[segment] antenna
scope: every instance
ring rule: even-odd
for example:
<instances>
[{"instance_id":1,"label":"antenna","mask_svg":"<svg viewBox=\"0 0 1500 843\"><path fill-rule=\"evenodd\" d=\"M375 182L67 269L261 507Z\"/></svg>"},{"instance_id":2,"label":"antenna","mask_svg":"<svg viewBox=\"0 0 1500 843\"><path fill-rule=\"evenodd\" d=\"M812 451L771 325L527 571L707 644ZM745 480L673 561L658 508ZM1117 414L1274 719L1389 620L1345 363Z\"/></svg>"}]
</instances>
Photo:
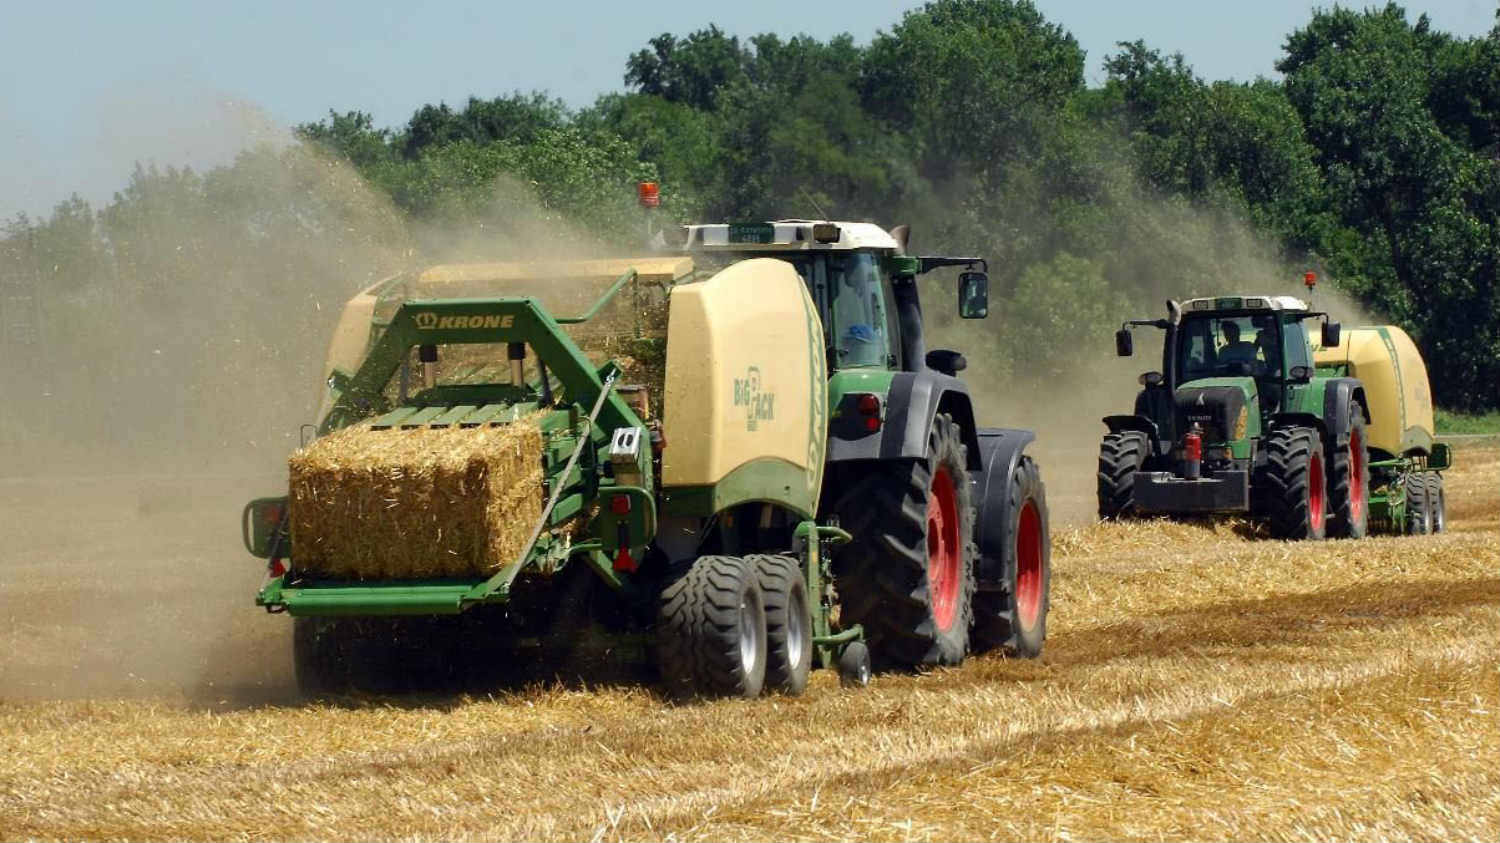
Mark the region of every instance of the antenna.
<instances>
[{"instance_id":1,"label":"antenna","mask_svg":"<svg viewBox=\"0 0 1500 843\"><path fill-rule=\"evenodd\" d=\"M799 191L804 198L809 202L818 213L821 219L831 221L831 217L826 212L817 202L810 192L803 186L799 185Z\"/></svg>"}]
</instances>

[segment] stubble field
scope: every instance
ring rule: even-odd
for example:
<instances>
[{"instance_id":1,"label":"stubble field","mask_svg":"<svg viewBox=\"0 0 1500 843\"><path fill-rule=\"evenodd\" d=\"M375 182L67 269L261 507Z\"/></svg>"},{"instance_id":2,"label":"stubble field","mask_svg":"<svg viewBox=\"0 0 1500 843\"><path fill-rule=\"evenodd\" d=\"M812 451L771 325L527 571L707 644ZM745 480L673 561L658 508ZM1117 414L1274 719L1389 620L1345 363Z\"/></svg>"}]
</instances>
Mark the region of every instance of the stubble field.
<instances>
[{"instance_id":1,"label":"stubble field","mask_svg":"<svg viewBox=\"0 0 1500 843\"><path fill-rule=\"evenodd\" d=\"M258 613L249 600L262 572L238 547L233 521L244 498L274 488L278 478L112 478L0 482L0 804L0 838L85 839L491 838L858 839L1495 839L1500 833L1500 451L1493 442L1461 445L1448 478L1448 534L1302 544L1248 540L1230 524L1054 525L1053 600L1046 654L1039 662L980 657L957 669L878 677L868 690L843 691L829 672L818 672L806 696L672 706L644 686L502 688L458 697L396 697L304 705L290 686L290 623ZM1082 464L1043 463L1046 476L1092 470Z\"/></svg>"}]
</instances>

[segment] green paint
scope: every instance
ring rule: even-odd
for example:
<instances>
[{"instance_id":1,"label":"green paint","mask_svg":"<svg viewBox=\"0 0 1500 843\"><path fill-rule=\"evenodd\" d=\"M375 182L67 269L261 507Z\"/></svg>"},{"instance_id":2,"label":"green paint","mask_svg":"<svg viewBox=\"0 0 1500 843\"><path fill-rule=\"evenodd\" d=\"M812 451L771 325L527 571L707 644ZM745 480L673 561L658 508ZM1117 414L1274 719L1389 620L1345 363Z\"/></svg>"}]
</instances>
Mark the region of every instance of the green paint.
<instances>
[{"instance_id":1,"label":"green paint","mask_svg":"<svg viewBox=\"0 0 1500 843\"><path fill-rule=\"evenodd\" d=\"M896 373L888 370L850 369L837 371L827 380L828 403L836 417L840 411L845 395L856 393L871 393L882 397L882 404L889 392Z\"/></svg>"},{"instance_id":2,"label":"green paint","mask_svg":"<svg viewBox=\"0 0 1500 843\"><path fill-rule=\"evenodd\" d=\"M800 467L779 458L762 457L750 461L732 470L716 484L675 487L663 493L662 510L664 514L678 516L708 517L743 503L765 502L786 506L803 518L812 518L816 512L817 498L808 487L806 473Z\"/></svg>"}]
</instances>

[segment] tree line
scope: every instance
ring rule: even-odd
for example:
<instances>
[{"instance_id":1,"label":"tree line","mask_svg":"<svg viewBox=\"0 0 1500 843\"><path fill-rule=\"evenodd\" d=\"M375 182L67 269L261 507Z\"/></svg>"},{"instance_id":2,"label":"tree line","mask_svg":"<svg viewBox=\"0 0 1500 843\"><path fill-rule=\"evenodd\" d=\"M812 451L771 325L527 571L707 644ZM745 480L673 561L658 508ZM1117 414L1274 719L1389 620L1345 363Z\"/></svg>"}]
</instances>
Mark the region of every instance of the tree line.
<instances>
[{"instance_id":1,"label":"tree line","mask_svg":"<svg viewBox=\"0 0 1500 843\"><path fill-rule=\"evenodd\" d=\"M986 254L1007 320L980 341L1003 371L1061 377L1096 360L1113 324L1172 297L1229 290L1293 291L1303 269L1315 270L1373 314L1406 327L1425 353L1437 403L1460 411L1500 407L1500 290L1500 22L1483 38L1453 37L1397 6L1317 10L1280 45L1279 80L1206 81L1179 56L1130 40L1102 59L1103 84L1085 83L1086 55L1072 35L1026 0L937 0L906 14L868 42L768 34L740 38L716 28L655 37L626 60L622 89L576 111L542 92L421 106L402 127L381 127L366 113L335 111L295 129L302 145L246 151L235 163L206 173L138 167L128 187L99 210L75 197L41 220L18 217L6 224L0 248L0 298L30 272L41 319L86 319L102 302L160 312L194 300L183 287L219 289L209 310L244 344L259 327L302 318L312 334L320 317L290 316L286 302L313 299L324 308L387 264L522 240L542 226L638 246L642 220L632 189L638 179L660 181L664 216L678 221L813 216L912 224L920 249ZM213 340L188 332L151 341L181 349Z\"/></svg>"}]
</instances>

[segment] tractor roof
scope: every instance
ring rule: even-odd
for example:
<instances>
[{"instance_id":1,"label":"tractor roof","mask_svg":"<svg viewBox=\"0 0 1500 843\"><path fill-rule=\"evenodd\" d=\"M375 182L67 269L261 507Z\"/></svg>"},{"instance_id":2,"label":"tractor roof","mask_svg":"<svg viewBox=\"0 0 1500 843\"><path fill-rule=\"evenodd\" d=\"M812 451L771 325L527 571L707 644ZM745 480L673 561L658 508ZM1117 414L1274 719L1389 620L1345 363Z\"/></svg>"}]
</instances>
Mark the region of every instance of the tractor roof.
<instances>
[{"instance_id":1,"label":"tractor roof","mask_svg":"<svg viewBox=\"0 0 1500 843\"><path fill-rule=\"evenodd\" d=\"M1204 297L1185 300L1181 305L1184 315L1190 315L1195 312L1234 310L1306 311L1310 308L1306 302L1295 297L1282 295L1270 296L1230 296Z\"/></svg>"},{"instance_id":2,"label":"tractor roof","mask_svg":"<svg viewBox=\"0 0 1500 843\"><path fill-rule=\"evenodd\" d=\"M860 249L899 250L900 246L890 233L872 223L823 221L792 219L767 222L685 225L686 250L735 251L827 250L847 251Z\"/></svg>"}]
</instances>

